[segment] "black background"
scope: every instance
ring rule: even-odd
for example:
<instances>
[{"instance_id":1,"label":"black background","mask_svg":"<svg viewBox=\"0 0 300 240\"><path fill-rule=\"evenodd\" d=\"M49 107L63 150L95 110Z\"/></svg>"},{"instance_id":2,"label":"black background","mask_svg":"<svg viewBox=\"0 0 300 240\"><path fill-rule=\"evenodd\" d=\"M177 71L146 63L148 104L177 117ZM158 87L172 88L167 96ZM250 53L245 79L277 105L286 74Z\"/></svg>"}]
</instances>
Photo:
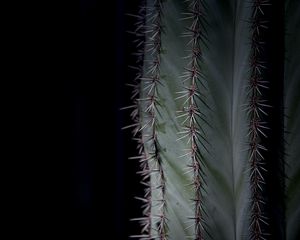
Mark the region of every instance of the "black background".
<instances>
[{"instance_id":1,"label":"black background","mask_svg":"<svg viewBox=\"0 0 300 240\"><path fill-rule=\"evenodd\" d=\"M135 146L131 139L130 131L121 131L122 127L130 123L129 113L118 110L130 104L129 98L131 89L124 85L134 79L134 72L127 67L134 64L135 58L130 54L135 51L133 43L134 37L127 34L125 30L132 30L135 20L125 15L127 13L136 13L139 1L120 1L111 2L106 15L107 7L103 8L102 3L96 2L96 9L93 1L82 1L80 18L81 36L80 75L80 93L71 100L71 108L76 115L73 119L72 133L75 133L75 148L71 147L72 151L76 148L72 176L72 201L81 218L78 222L84 229L87 223L91 225L93 229L99 237L108 229L115 229L110 232L110 236L119 239L127 239L129 235L138 233L138 227L136 223L130 223L129 219L141 215L139 202L134 200L134 196L142 194L136 173L138 166L136 162L126 158L135 154ZM99 233L104 221L108 225ZM65 88L69 89L69 85ZM79 125L78 121L82 121Z\"/></svg>"},{"instance_id":2,"label":"black background","mask_svg":"<svg viewBox=\"0 0 300 240\"><path fill-rule=\"evenodd\" d=\"M130 131L121 131L122 127L130 123L129 113L120 111L120 108L129 105L130 89L124 85L134 78L134 72L129 69L127 65L132 65L135 60L131 54L134 50L133 37L125 32L133 29L134 20L124 14L129 13L134 13L137 9L139 1L112 1L108 4L101 1L80 1L80 80L76 84L71 78L65 85L66 108L69 112L65 113L64 119L66 127L71 132L66 132L66 140L69 144L70 152L66 154L71 158L67 167L70 171L69 186L70 193L67 205L74 216L70 222L74 221L73 231L80 230L91 233L91 239L102 238L107 233L110 239L128 239L129 234L138 234L138 225L129 221L130 218L141 216L139 203L133 197L141 194L141 190L136 173L138 166L136 162L126 159L135 154L135 146L131 139Z\"/></svg>"},{"instance_id":3,"label":"black background","mask_svg":"<svg viewBox=\"0 0 300 240\"><path fill-rule=\"evenodd\" d=\"M127 158L135 154L135 147L130 131L121 131L122 127L130 123L129 113L118 110L129 104L130 93L131 89L124 84L134 78L134 72L127 67L136 61L130 53L134 51L133 37L125 32L132 29L134 20L124 14L137 12L138 0L116 0L110 1L82 0L78 2L64 2L10 3L13 5L3 7L7 14L4 24L6 29L2 33L6 41L3 47L6 51L4 69L8 87L4 87L2 115L6 121L3 125L5 132L3 148L3 171L5 191L2 195L6 203L2 204L5 228L11 236L18 235L35 239L61 238L70 239L77 237L84 239L128 239L128 235L140 233L138 225L128 219L141 216L140 203L133 197L143 194L137 174L138 163Z\"/></svg>"}]
</instances>

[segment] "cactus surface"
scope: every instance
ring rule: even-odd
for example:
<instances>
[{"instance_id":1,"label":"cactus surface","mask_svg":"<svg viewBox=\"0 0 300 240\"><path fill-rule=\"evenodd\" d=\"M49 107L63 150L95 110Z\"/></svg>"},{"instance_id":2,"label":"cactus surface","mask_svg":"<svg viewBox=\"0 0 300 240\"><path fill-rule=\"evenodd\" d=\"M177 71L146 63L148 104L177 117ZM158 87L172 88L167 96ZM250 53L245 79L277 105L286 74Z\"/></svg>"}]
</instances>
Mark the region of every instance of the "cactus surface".
<instances>
[{"instance_id":1,"label":"cactus surface","mask_svg":"<svg viewBox=\"0 0 300 240\"><path fill-rule=\"evenodd\" d=\"M130 84L133 88L131 115L133 122L130 126L138 147L138 156L132 157L140 162L141 168L142 183L145 187L145 195L136 197L143 203L143 214L135 219L141 223L141 233L131 237L142 239L188 239L247 240L280 239L295 240L300 238L300 56L300 5L297 0L281 2L272 0L186 0L146 0L141 2L140 11L134 15L137 23L133 32L137 36L136 49L136 79Z\"/></svg>"}]
</instances>

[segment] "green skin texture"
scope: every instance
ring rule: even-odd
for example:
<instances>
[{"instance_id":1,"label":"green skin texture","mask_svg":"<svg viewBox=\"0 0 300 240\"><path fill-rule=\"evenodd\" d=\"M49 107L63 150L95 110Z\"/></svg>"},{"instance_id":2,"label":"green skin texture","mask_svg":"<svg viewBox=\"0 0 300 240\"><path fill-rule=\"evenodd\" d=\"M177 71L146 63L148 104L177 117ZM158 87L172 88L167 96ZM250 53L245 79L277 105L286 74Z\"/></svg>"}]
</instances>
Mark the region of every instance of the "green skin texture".
<instances>
[{"instance_id":1,"label":"green skin texture","mask_svg":"<svg viewBox=\"0 0 300 240\"><path fill-rule=\"evenodd\" d=\"M202 81L206 88L198 85L210 110L199 100L198 105L211 127L198 118L199 122L205 133L205 138L211 144L206 144L209 153L203 148L199 148L204 157L203 170L205 174L205 182L202 205L205 210L204 220L206 225L203 239L232 240L249 239L250 194L248 156L246 149L248 121L243 106L248 101L245 87L249 80L249 61L250 47L249 40L250 36L249 25L245 20L250 19L251 9L247 0L208 0L205 19L209 25L206 34L208 39L207 46L202 43L203 59L201 70L207 79ZM161 37L162 49L160 71L162 85L158 84L156 96L159 104L155 116L157 123L156 132L158 141L161 147L159 154L162 161L162 167L166 180L166 192L164 197L166 201L165 213L167 220L168 239L186 239L190 236L194 236L193 220L189 218L194 216L194 203L190 200L194 195L193 186L189 186L193 181L193 173L188 171L187 166L190 162L190 156L180 157L189 146L186 139L176 140L181 136L177 133L182 131L181 119L177 118L177 111L182 110L184 99L175 100L178 96L177 92L182 91L184 86L189 86L188 82L183 83L181 77L188 63L188 59L184 59L189 49L187 43L189 39L181 37L186 28L191 22L187 20L180 20L187 9L187 4L180 0L168 0L163 3L163 20L164 32ZM298 66L300 62L299 44L300 40L299 18L300 8L296 0L291 0L286 2L286 31L294 34L286 35L286 55L284 87L285 94L285 114L290 117L285 119L285 128L289 133L285 137L288 144L285 148L288 155L285 160L287 164L286 171L286 192L287 196L286 207L286 240L299 240L300 204L300 160L300 70ZM152 201L151 216L159 215L161 210L157 202L161 197L161 190L152 190ZM143 126L149 119L147 114L143 114L143 110L147 107L145 102L140 101L140 122ZM151 186L159 186L159 174L154 172L151 176ZM144 89L147 84L141 81L140 90L140 98L147 97ZM157 236L156 226L157 220L153 217L151 235ZM142 130L142 135L146 136L152 133L152 128L146 128ZM151 151L151 144L145 143L144 148L146 153ZM149 68L149 62L145 61L144 66L144 76ZM149 52L145 52L145 59L151 59ZM151 169L155 168L154 163L149 163ZM147 1L147 6L151 6L153 1Z\"/></svg>"}]
</instances>

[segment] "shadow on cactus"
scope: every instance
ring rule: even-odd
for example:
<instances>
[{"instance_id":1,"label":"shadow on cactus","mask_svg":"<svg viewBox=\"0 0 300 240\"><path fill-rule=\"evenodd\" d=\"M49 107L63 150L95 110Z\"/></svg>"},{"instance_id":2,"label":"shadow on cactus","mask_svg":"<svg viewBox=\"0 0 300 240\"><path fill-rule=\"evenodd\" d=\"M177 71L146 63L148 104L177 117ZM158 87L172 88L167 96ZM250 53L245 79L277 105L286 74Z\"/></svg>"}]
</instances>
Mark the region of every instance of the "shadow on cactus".
<instances>
[{"instance_id":1,"label":"shadow on cactus","mask_svg":"<svg viewBox=\"0 0 300 240\"><path fill-rule=\"evenodd\" d=\"M300 238L300 65L300 7L297 0L282 1L264 0L247 1L243 0L190 0L186 1L172 0L141 0L140 12L130 15L136 18L136 25L132 33L136 35L136 78L129 85L133 87L132 105L123 109L131 109L132 125L124 128L132 128L133 137L136 141L139 155L132 157L140 162L145 195L135 197L143 203L143 212L135 220L141 223L141 232L130 237L141 239L197 239L236 240L245 239L282 239L295 240Z\"/></svg>"}]
</instances>

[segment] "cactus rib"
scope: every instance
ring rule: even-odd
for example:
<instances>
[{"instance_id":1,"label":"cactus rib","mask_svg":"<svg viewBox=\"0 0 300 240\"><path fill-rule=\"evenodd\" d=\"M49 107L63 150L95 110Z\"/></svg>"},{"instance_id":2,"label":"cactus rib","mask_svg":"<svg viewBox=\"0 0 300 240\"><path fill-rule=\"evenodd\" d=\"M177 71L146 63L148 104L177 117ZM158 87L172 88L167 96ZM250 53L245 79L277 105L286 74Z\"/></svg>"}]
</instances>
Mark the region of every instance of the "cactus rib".
<instances>
[{"instance_id":1,"label":"cactus rib","mask_svg":"<svg viewBox=\"0 0 300 240\"><path fill-rule=\"evenodd\" d=\"M146 67L145 76L142 77L143 84L141 88L145 95L138 101L145 101L143 105L145 109L142 109L145 119L145 121L140 129L143 136L143 142L148 144L149 148L145 158L148 159L149 167L149 176L151 173L152 182L154 183L150 191L158 191L159 199L157 199L158 205L156 214L152 213L150 218L152 218L152 233L150 232L149 238L157 238L163 240L167 240L167 229L166 206L165 196L166 190L166 181L160 155L160 147L157 135L157 116L158 112L157 108L159 104L158 88L158 84L161 84L161 75L160 71L162 46L161 45L162 26L163 2L162 0L155 0L152 6L147 6L147 18L145 30L145 34L147 35L146 47L145 52L149 53L147 59L145 59ZM155 222L156 229L154 226Z\"/></svg>"},{"instance_id":2,"label":"cactus rib","mask_svg":"<svg viewBox=\"0 0 300 240\"><path fill-rule=\"evenodd\" d=\"M185 19L191 20L191 24L183 35L188 38L188 45L190 53L186 58L190 60L182 76L184 85L186 81L189 86L185 86L183 91L179 92L180 96L177 99L184 99L184 104L183 109L178 117L183 119L182 124L184 129L178 133L183 135L179 139L187 139L188 149L188 153L183 156L189 155L190 161L187 166L193 174L192 184L194 192L193 202L194 206L194 216L189 218L193 221L195 236L193 237L197 240L202 240L204 227L203 214L202 194L203 188L203 178L202 174L203 170L202 157L199 144L205 147L203 140L205 141L203 130L199 124L198 119L205 119L204 115L201 111L198 105L198 99L203 102L202 96L199 90L200 86L198 85L203 85L201 74L200 62L202 57L202 53L200 43L203 39L203 12L202 14L203 6L202 1L194 0L189 2L188 12L185 13Z\"/></svg>"},{"instance_id":3,"label":"cactus rib","mask_svg":"<svg viewBox=\"0 0 300 240\"><path fill-rule=\"evenodd\" d=\"M264 19L264 13L263 11L265 6L269 5L269 2L264 0L255 0L252 5L251 28L251 44L250 67L249 89L248 93L249 101L247 109L247 114L249 118L249 129L248 133L249 141L249 153L250 175L251 199L250 234L251 239L256 240L266 239L264 229L268 224L264 212L264 206L265 202L263 196L263 186L265 183L263 172L267 170L264 167L264 152L268 149L262 144L262 139L267 137L265 130L268 129L264 120L264 115L268 115L266 110L269 106L266 99L264 99L263 89L268 89L268 81L264 77L264 73L265 65L262 58L264 49L263 44L264 44L261 35L261 31L267 27L267 23Z\"/></svg>"}]
</instances>

